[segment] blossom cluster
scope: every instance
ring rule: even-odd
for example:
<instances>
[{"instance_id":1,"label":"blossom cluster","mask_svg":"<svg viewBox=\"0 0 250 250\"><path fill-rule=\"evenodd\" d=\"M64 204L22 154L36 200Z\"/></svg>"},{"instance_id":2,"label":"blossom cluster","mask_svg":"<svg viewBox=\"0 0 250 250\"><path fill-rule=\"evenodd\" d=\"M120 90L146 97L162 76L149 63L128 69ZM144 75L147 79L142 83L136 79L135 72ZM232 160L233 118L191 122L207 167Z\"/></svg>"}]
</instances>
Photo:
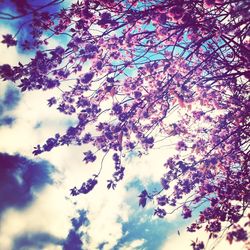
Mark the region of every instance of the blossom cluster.
<instances>
[{"instance_id":1,"label":"blossom cluster","mask_svg":"<svg viewBox=\"0 0 250 250\"><path fill-rule=\"evenodd\" d=\"M231 242L248 240L246 230L249 224L242 227L238 224L245 216L249 203L250 184L249 149L249 113L250 107L249 94L250 50L248 34L248 6L245 1L202 0L188 1L150 1L146 0L106 1L85 0L72 4L70 8L51 14L41 11L31 22L33 45L26 43L25 49L36 49L36 53L27 64L15 66L5 64L0 66L0 77L4 80L12 81L23 91L59 89L62 94L48 99L48 107L55 106L59 112L77 117L77 125L69 127L64 135L57 134L35 148L33 153L37 155L63 145L89 145L93 150L84 151L83 163L88 164L96 161L98 152L112 155L114 163L114 172L107 185L108 189L114 189L124 176L126 164L123 160L129 153L134 152L140 156L147 154L158 145L174 141L175 154L171 155L166 154L165 173L159 181L163 188L155 193L144 189L139 196L139 204L144 208L151 199L156 201L155 215L162 218L178 209L182 209L182 217L186 219L192 217L193 211L204 204L197 220L186 229L192 233L202 227L214 237L219 237L222 230L229 229L227 239ZM42 46L50 42L49 38L42 38L45 32L51 31L51 37L67 35L69 39L68 43L49 50L43 50ZM71 189L71 195L85 194L95 188L102 169L80 187ZM19 46L18 38L8 34L3 36L3 43L9 46ZM193 249L204 249L203 241L192 242ZM172 119L172 113L178 114L178 119Z\"/></svg>"}]
</instances>

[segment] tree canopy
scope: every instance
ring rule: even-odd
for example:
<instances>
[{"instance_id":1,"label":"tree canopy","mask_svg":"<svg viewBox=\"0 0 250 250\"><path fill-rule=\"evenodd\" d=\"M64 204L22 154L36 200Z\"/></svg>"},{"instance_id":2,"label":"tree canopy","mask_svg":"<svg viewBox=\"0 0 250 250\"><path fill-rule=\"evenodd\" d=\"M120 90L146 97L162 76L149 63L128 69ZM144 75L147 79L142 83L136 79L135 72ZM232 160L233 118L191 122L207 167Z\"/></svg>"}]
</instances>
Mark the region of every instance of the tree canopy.
<instances>
[{"instance_id":1,"label":"tree canopy","mask_svg":"<svg viewBox=\"0 0 250 250\"><path fill-rule=\"evenodd\" d=\"M104 159L107 154L112 155L114 163L114 173L107 182L107 189L115 189L117 183L123 179L127 167L124 158L132 152L140 158L149 153L153 148L174 142L176 154L170 155L166 149L165 173L159 181L161 187L158 191L144 190L139 194L139 203L143 208L150 200L155 200L155 215L162 218L180 208L184 219L191 217L194 210L203 207L196 221L186 229L192 233L203 227L209 234L209 238L219 237L226 232L228 242L243 241L248 244L250 185L249 148L249 112L250 108L249 91L250 67L250 2L245 0L86 0L77 2L65 9L49 11L48 7L60 1L52 1L43 6L29 6L23 11L16 14L0 11L1 20L20 20L20 28L15 35L7 34L3 36L2 43L33 53L29 62L25 64L12 65L6 64L0 66L0 76L3 80L12 82L23 91L48 90L55 88L60 89L61 95L48 99L48 106L56 107L58 111L77 118L77 124L68 128L65 134L56 134L40 145L36 146L33 153L37 155L63 145L88 145L89 149L83 153L83 162L89 164L96 161L97 157ZM102 167L108 167L103 160L99 172L94 174L79 187L74 187L70 190L72 195L86 194L94 188L101 176ZM204 242L197 241L192 244L194 250L205 249ZM26 41L20 35L21 29L27 29L31 35ZM51 48L50 42L53 38L62 40L61 45Z\"/></svg>"}]
</instances>

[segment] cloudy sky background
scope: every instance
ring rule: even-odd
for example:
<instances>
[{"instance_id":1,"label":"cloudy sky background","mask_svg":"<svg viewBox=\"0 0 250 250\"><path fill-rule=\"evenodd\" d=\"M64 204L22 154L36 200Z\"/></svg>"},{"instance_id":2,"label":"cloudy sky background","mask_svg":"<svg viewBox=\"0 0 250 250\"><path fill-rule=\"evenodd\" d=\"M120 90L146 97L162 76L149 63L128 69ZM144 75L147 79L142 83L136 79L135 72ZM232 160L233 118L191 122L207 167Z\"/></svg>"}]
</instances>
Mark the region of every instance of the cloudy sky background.
<instances>
[{"instance_id":1,"label":"cloudy sky background","mask_svg":"<svg viewBox=\"0 0 250 250\"><path fill-rule=\"evenodd\" d=\"M74 124L74 118L60 114L57 110L47 106L47 98L60 94L58 90L54 90L45 92L37 91L22 93L10 83L0 81L0 225L0 250L29 250L33 249L60 250L79 250L84 249L93 250L97 249L104 250L170 250L174 249L183 250L190 249L191 240L197 237L206 239L205 233L200 231L198 235L186 233L185 228L190 220L183 221L178 212L164 219L159 219L153 215L154 204L150 203L143 209L138 206L138 194L146 187L154 188L164 170L162 166L168 155L172 152L171 148L164 148L152 151L150 155L138 159L133 157L126 160L126 174L124 179L114 191L106 189L106 181L112 175L113 163L109 156L105 159L102 173L99 179L99 183L92 192L84 196L70 197L69 189L80 185L99 170L100 161L93 166L85 165L82 160L82 152L87 149L74 146L57 148L36 158L32 155L33 147L46 141L46 139L58 132L65 132L67 127ZM16 64L20 61L24 63L29 60L29 55L22 54L16 47L6 48L5 44L0 44L0 64ZM7 33L15 33L15 25L9 22L0 21L0 36ZM242 249L241 245L230 246L224 239L215 249L220 250L233 250ZM51 46L56 45L58 40L51 41Z\"/></svg>"}]
</instances>

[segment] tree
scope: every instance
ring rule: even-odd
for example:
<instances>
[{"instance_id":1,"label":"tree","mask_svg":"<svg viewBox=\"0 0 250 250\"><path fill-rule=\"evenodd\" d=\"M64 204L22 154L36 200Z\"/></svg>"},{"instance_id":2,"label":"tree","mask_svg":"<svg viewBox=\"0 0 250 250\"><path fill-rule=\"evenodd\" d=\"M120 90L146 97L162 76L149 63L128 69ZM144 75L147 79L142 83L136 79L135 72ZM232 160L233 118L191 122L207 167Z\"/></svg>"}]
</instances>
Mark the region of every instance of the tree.
<instances>
[{"instance_id":1,"label":"tree","mask_svg":"<svg viewBox=\"0 0 250 250\"><path fill-rule=\"evenodd\" d=\"M65 134L57 134L35 148L33 154L37 155L62 145L89 145L91 150L84 152L83 161L87 164L95 161L97 157L103 157L112 153L115 167L113 175L106 185L108 189L115 188L118 182L122 180L125 172L123 157L133 151L142 157L153 148L173 138L176 145L176 154L170 157L166 154L165 172L160 181L162 188L156 192L144 189L139 196L139 204L144 207L149 200L158 201L154 213L161 218L181 208L183 219L192 217L192 211L204 204L206 205L196 222L187 227L188 231L193 232L203 227L209 233L209 237L217 238L227 230L227 240L231 243L236 240L248 243L250 186L249 151L249 116L250 42L249 37L250 17L249 12L250 2L241 0L178 0L172 1L150 0L84 0L73 4L68 8L52 13L41 8L25 13L32 17L29 26L32 36L31 41L23 41L18 36L4 35L2 42L9 46L20 46L25 50L36 50L35 54L27 64L14 66L6 64L0 66L0 75L3 80L13 81L22 91L47 90L58 87L62 92L60 98L53 97L48 100L48 106L56 106L61 113L77 116L78 124L69 128ZM77 195L90 192L97 183L101 173L102 165L100 171L82 185L71 189L71 195ZM51 49L45 49L53 36L68 39L67 44ZM192 243L193 249L204 249L204 243L197 241ZM175 120L169 117L173 112L178 113ZM248 219L245 224L240 223L244 217Z\"/></svg>"}]
</instances>

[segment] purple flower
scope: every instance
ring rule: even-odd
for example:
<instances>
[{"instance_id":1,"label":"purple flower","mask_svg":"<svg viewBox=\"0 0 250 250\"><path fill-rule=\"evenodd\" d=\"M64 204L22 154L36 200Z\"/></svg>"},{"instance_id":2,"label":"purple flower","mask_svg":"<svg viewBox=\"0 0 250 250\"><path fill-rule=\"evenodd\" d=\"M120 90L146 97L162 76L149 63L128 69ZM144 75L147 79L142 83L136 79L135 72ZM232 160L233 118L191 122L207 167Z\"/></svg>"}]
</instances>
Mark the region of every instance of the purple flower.
<instances>
[{"instance_id":1,"label":"purple flower","mask_svg":"<svg viewBox=\"0 0 250 250\"><path fill-rule=\"evenodd\" d=\"M178 162L179 168L183 173L188 172L186 171L190 168L182 161L180 161Z\"/></svg>"},{"instance_id":2,"label":"purple flower","mask_svg":"<svg viewBox=\"0 0 250 250\"><path fill-rule=\"evenodd\" d=\"M14 46L18 43L17 42L13 37L11 34L5 34L7 35L3 35L3 40L1 42L6 44L8 46L6 47Z\"/></svg>"},{"instance_id":3,"label":"purple flower","mask_svg":"<svg viewBox=\"0 0 250 250\"><path fill-rule=\"evenodd\" d=\"M176 199L171 199L169 203L170 206L176 206Z\"/></svg>"},{"instance_id":4,"label":"purple flower","mask_svg":"<svg viewBox=\"0 0 250 250\"><path fill-rule=\"evenodd\" d=\"M116 162L119 162L120 160L119 155L116 153L114 153L112 158L114 158L112 159Z\"/></svg>"},{"instance_id":5,"label":"purple flower","mask_svg":"<svg viewBox=\"0 0 250 250\"><path fill-rule=\"evenodd\" d=\"M135 91L134 94L135 98L138 99L142 96L142 93L138 91Z\"/></svg>"},{"instance_id":6,"label":"purple flower","mask_svg":"<svg viewBox=\"0 0 250 250\"><path fill-rule=\"evenodd\" d=\"M89 53L98 52L98 47L95 45L91 44L87 44L85 47L85 51Z\"/></svg>"},{"instance_id":7,"label":"purple flower","mask_svg":"<svg viewBox=\"0 0 250 250\"><path fill-rule=\"evenodd\" d=\"M0 66L0 77L4 79L4 80L8 80L12 78L14 76L14 72L9 64L4 64Z\"/></svg>"},{"instance_id":8,"label":"purple flower","mask_svg":"<svg viewBox=\"0 0 250 250\"><path fill-rule=\"evenodd\" d=\"M129 150L130 148L130 150L135 148L135 144L131 142L130 142L126 145Z\"/></svg>"},{"instance_id":9,"label":"purple flower","mask_svg":"<svg viewBox=\"0 0 250 250\"><path fill-rule=\"evenodd\" d=\"M78 191L80 193L86 194L90 192L94 187L97 183L97 180L95 179L90 179L85 183L83 183L81 187Z\"/></svg>"},{"instance_id":10,"label":"purple flower","mask_svg":"<svg viewBox=\"0 0 250 250\"><path fill-rule=\"evenodd\" d=\"M183 188L183 190L185 193L189 193L191 190L191 186L192 188L190 181L187 179L185 179L182 184Z\"/></svg>"},{"instance_id":11,"label":"purple flower","mask_svg":"<svg viewBox=\"0 0 250 250\"><path fill-rule=\"evenodd\" d=\"M85 27L85 21L83 20L78 20L76 23L75 28L78 29L84 29Z\"/></svg>"},{"instance_id":12,"label":"purple flower","mask_svg":"<svg viewBox=\"0 0 250 250\"><path fill-rule=\"evenodd\" d=\"M227 236L227 240L230 242L234 241L232 240L241 241L246 241L248 238L247 232L242 228L237 228L237 229L233 231L228 233Z\"/></svg>"},{"instance_id":13,"label":"purple flower","mask_svg":"<svg viewBox=\"0 0 250 250\"><path fill-rule=\"evenodd\" d=\"M90 133L86 133L82 139L82 142L85 143L89 143L92 139L92 137Z\"/></svg>"},{"instance_id":14,"label":"purple flower","mask_svg":"<svg viewBox=\"0 0 250 250\"><path fill-rule=\"evenodd\" d=\"M107 81L107 82L112 83L114 83L115 82L113 77L109 78L108 76Z\"/></svg>"},{"instance_id":15,"label":"purple flower","mask_svg":"<svg viewBox=\"0 0 250 250\"><path fill-rule=\"evenodd\" d=\"M183 208L182 215L184 219L186 219L192 217L192 213L190 209L186 206L183 206Z\"/></svg>"},{"instance_id":16,"label":"purple flower","mask_svg":"<svg viewBox=\"0 0 250 250\"><path fill-rule=\"evenodd\" d=\"M77 188L75 187L71 189L70 190L70 194L73 196L77 196L79 193Z\"/></svg>"},{"instance_id":17,"label":"purple flower","mask_svg":"<svg viewBox=\"0 0 250 250\"><path fill-rule=\"evenodd\" d=\"M205 248L204 243L201 241L196 240L196 242L193 241L191 245L193 248L193 250L201 250Z\"/></svg>"},{"instance_id":18,"label":"purple flower","mask_svg":"<svg viewBox=\"0 0 250 250\"><path fill-rule=\"evenodd\" d=\"M60 84L59 80L48 79L47 82L47 88L51 89L50 88L58 87Z\"/></svg>"},{"instance_id":19,"label":"purple flower","mask_svg":"<svg viewBox=\"0 0 250 250\"><path fill-rule=\"evenodd\" d=\"M165 206L168 202L168 198L164 195L159 197L158 196L157 201L159 206Z\"/></svg>"},{"instance_id":20,"label":"purple flower","mask_svg":"<svg viewBox=\"0 0 250 250\"><path fill-rule=\"evenodd\" d=\"M172 6L169 10L169 16L173 17L176 21L177 20L181 18L183 16L184 10L181 6L175 5L176 6Z\"/></svg>"},{"instance_id":21,"label":"purple flower","mask_svg":"<svg viewBox=\"0 0 250 250\"><path fill-rule=\"evenodd\" d=\"M113 138L113 133L111 131L107 131L106 133L105 131L105 135L107 139L112 140Z\"/></svg>"},{"instance_id":22,"label":"purple flower","mask_svg":"<svg viewBox=\"0 0 250 250\"><path fill-rule=\"evenodd\" d=\"M221 230L221 223L218 221L214 221L210 223L206 228L207 230L214 233L222 231Z\"/></svg>"},{"instance_id":23,"label":"purple flower","mask_svg":"<svg viewBox=\"0 0 250 250\"><path fill-rule=\"evenodd\" d=\"M114 178L116 182L117 182L123 179L124 175L125 168L120 165L120 163L117 163L115 168L116 170L113 175Z\"/></svg>"},{"instance_id":24,"label":"purple flower","mask_svg":"<svg viewBox=\"0 0 250 250\"><path fill-rule=\"evenodd\" d=\"M78 100L77 105L78 108L81 107L89 106L90 104L89 100L81 96Z\"/></svg>"},{"instance_id":25,"label":"purple flower","mask_svg":"<svg viewBox=\"0 0 250 250\"><path fill-rule=\"evenodd\" d=\"M190 232L196 232L196 230L201 228L201 226L200 226L196 223L192 223L188 228L187 226L187 231Z\"/></svg>"},{"instance_id":26,"label":"purple flower","mask_svg":"<svg viewBox=\"0 0 250 250\"><path fill-rule=\"evenodd\" d=\"M53 97L47 100L48 102L48 106L50 107L55 104L57 103L57 101L55 97Z\"/></svg>"},{"instance_id":27,"label":"purple flower","mask_svg":"<svg viewBox=\"0 0 250 250\"><path fill-rule=\"evenodd\" d=\"M121 113L119 116L119 120L122 122L128 119L129 117L130 116L126 113Z\"/></svg>"},{"instance_id":28,"label":"purple flower","mask_svg":"<svg viewBox=\"0 0 250 250\"><path fill-rule=\"evenodd\" d=\"M165 209L164 209L159 208L155 209L154 215L156 215L160 218L164 218L165 217L167 213L166 213Z\"/></svg>"},{"instance_id":29,"label":"purple flower","mask_svg":"<svg viewBox=\"0 0 250 250\"><path fill-rule=\"evenodd\" d=\"M77 128L73 127L69 127L67 131L67 135L70 136L75 136L78 131Z\"/></svg>"},{"instance_id":30,"label":"purple flower","mask_svg":"<svg viewBox=\"0 0 250 250\"><path fill-rule=\"evenodd\" d=\"M49 53L54 57L52 58L57 58L62 56L64 54L65 50L60 46L57 47L52 51Z\"/></svg>"},{"instance_id":31,"label":"purple flower","mask_svg":"<svg viewBox=\"0 0 250 250\"><path fill-rule=\"evenodd\" d=\"M98 61L96 64L96 68L99 70L101 70L103 66L103 65L102 61Z\"/></svg>"},{"instance_id":32,"label":"purple flower","mask_svg":"<svg viewBox=\"0 0 250 250\"><path fill-rule=\"evenodd\" d=\"M47 143L43 146L43 150L46 151L50 151L50 150L58 145L58 138L54 139L56 138L50 138L45 142Z\"/></svg>"},{"instance_id":33,"label":"purple flower","mask_svg":"<svg viewBox=\"0 0 250 250\"><path fill-rule=\"evenodd\" d=\"M145 207L146 205L147 200L148 196L148 194L146 190L143 190L139 196L140 197L139 202L139 206Z\"/></svg>"},{"instance_id":34,"label":"purple flower","mask_svg":"<svg viewBox=\"0 0 250 250\"><path fill-rule=\"evenodd\" d=\"M99 25L104 25L111 22L112 21L111 18L111 14L109 12L105 12L101 14L101 18L98 22Z\"/></svg>"},{"instance_id":35,"label":"purple flower","mask_svg":"<svg viewBox=\"0 0 250 250\"><path fill-rule=\"evenodd\" d=\"M217 160L214 156L213 159L212 157L210 161L211 163L211 164L215 165L217 162Z\"/></svg>"},{"instance_id":36,"label":"purple flower","mask_svg":"<svg viewBox=\"0 0 250 250\"><path fill-rule=\"evenodd\" d=\"M81 82L85 84L89 83L93 78L94 77L94 73L92 72L88 72L90 73L86 73L81 79Z\"/></svg>"},{"instance_id":37,"label":"purple flower","mask_svg":"<svg viewBox=\"0 0 250 250\"><path fill-rule=\"evenodd\" d=\"M154 138L152 137L146 137L143 142L146 144L152 145L154 142Z\"/></svg>"},{"instance_id":38,"label":"purple flower","mask_svg":"<svg viewBox=\"0 0 250 250\"><path fill-rule=\"evenodd\" d=\"M91 152L93 151L88 150L90 151L84 152L84 156L85 156L83 160L84 161L87 163L90 162L94 162L96 160L96 156Z\"/></svg>"},{"instance_id":39,"label":"purple flower","mask_svg":"<svg viewBox=\"0 0 250 250\"><path fill-rule=\"evenodd\" d=\"M186 146L185 142L181 141L179 141L176 146L176 150L182 151L186 151L187 149L187 144Z\"/></svg>"},{"instance_id":40,"label":"purple flower","mask_svg":"<svg viewBox=\"0 0 250 250\"><path fill-rule=\"evenodd\" d=\"M210 200L211 204L211 206L214 206L218 203L218 199L216 198L211 198L211 202Z\"/></svg>"},{"instance_id":41,"label":"purple flower","mask_svg":"<svg viewBox=\"0 0 250 250\"><path fill-rule=\"evenodd\" d=\"M91 44L87 44L85 47L85 50L81 50L80 52L82 56L86 56L85 57L90 59L94 58L96 54L98 51L98 47L95 45Z\"/></svg>"},{"instance_id":42,"label":"purple flower","mask_svg":"<svg viewBox=\"0 0 250 250\"><path fill-rule=\"evenodd\" d=\"M41 147L39 144L36 148L35 146L34 149L32 153L36 156L37 155L41 154L43 151L42 152Z\"/></svg>"},{"instance_id":43,"label":"purple flower","mask_svg":"<svg viewBox=\"0 0 250 250\"><path fill-rule=\"evenodd\" d=\"M119 114L123 111L122 110L121 104L120 106L117 102L116 105L115 103L112 109L113 110L115 114Z\"/></svg>"},{"instance_id":44,"label":"purple flower","mask_svg":"<svg viewBox=\"0 0 250 250\"><path fill-rule=\"evenodd\" d=\"M161 183L162 187L166 190L169 189L169 183L165 178L161 178Z\"/></svg>"},{"instance_id":45,"label":"purple flower","mask_svg":"<svg viewBox=\"0 0 250 250\"><path fill-rule=\"evenodd\" d=\"M146 112L143 112L143 116L144 118L148 118L149 116L148 112L144 111Z\"/></svg>"},{"instance_id":46,"label":"purple flower","mask_svg":"<svg viewBox=\"0 0 250 250\"><path fill-rule=\"evenodd\" d=\"M114 190L116 186L116 182L115 184L114 181L110 180L108 180L107 188L109 189L112 188Z\"/></svg>"},{"instance_id":47,"label":"purple flower","mask_svg":"<svg viewBox=\"0 0 250 250\"><path fill-rule=\"evenodd\" d=\"M202 119L201 118L205 113L202 111L193 111L192 113L194 118L198 120Z\"/></svg>"}]
</instances>

